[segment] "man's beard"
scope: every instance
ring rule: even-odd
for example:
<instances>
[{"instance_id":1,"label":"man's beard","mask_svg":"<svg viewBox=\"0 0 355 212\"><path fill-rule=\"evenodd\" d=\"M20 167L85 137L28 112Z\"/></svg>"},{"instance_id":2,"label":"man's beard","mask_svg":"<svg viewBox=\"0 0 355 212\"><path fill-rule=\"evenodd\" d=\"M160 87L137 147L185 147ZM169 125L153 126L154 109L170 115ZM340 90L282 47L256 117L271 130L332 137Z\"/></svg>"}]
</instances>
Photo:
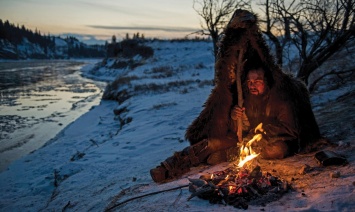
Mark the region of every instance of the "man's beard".
<instances>
[{"instance_id":1,"label":"man's beard","mask_svg":"<svg viewBox=\"0 0 355 212\"><path fill-rule=\"evenodd\" d=\"M249 101L252 105L254 105L264 104L263 101L265 98L267 92L265 92L261 94L258 92L260 94L256 95L257 94L251 94L250 90L249 92L249 93L248 97ZM256 88L255 90L257 90Z\"/></svg>"},{"instance_id":2,"label":"man's beard","mask_svg":"<svg viewBox=\"0 0 355 212\"><path fill-rule=\"evenodd\" d=\"M249 93L246 97L244 104L246 113L249 119L250 125L251 127L255 127L262 122L263 122L265 114L267 102L268 100L267 95L268 97L267 93L256 95Z\"/></svg>"},{"instance_id":3,"label":"man's beard","mask_svg":"<svg viewBox=\"0 0 355 212\"><path fill-rule=\"evenodd\" d=\"M249 100L252 105L259 105L262 101L263 99L263 95L258 94L260 95L249 94Z\"/></svg>"}]
</instances>

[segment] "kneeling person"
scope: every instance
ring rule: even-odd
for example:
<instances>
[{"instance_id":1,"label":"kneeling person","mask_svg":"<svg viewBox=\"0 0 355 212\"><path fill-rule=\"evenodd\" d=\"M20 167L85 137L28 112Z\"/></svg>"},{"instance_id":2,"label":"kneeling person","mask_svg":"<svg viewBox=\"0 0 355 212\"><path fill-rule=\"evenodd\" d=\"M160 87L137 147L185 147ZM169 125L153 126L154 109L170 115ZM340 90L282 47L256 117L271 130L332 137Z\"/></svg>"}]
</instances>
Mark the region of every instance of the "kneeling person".
<instances>
[{"instance_id":1,"label":"kneeling person","mask_svg":"<svg viewBox=\"0 0 355 212\"><path fill-rule=\"evenodd\" d=\"M243 109L236 106L232 107L230 115L232 120L236 120L242 116L244 133L248 139L253 136L255 127L259 124L263 123L263 139L257 145L262 157L266 159L280 159L288 156L298 151L299 147L298 143L298 131L296 127L292 105L290 102L281 99L275 90L269 87L263 68L260 67L249 70L245 83L247 88ZM237 145L238 140L236 136L237 127L234 121L234 132L228 134L220 138L210 138L204 139L186 148L182 152L177 152L171 157L162 162L161 165L155 168L150 171L152 177L155 182L160 182L178 177L189 171L190 167L198 165L202 163L215 164L226 161L230 158L235 157L239 152Z\"/></svg>"}]
</instances>

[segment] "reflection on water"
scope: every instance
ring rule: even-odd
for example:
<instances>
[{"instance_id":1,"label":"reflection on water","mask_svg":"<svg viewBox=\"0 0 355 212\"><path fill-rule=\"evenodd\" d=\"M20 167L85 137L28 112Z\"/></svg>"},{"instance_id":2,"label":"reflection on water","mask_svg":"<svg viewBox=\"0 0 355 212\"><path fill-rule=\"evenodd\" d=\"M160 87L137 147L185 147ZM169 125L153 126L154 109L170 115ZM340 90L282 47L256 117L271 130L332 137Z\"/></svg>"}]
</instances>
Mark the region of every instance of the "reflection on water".
<instances>
[{"instance_id":1,"label":"reflection on water","mask_svg":"<svg viewBox=\"0 0 355 212\"><path fill-rule=\"evenodd\" d=\"M87 61L83 62L73 61L22 61L20 62L0 62L0 171L5 169L9 163L41 147L67 125L86 112L94 105L99 104L104 83L90 80L80 76L80 69L86 63L96 61Z\"/></svg>"}]
</instances>

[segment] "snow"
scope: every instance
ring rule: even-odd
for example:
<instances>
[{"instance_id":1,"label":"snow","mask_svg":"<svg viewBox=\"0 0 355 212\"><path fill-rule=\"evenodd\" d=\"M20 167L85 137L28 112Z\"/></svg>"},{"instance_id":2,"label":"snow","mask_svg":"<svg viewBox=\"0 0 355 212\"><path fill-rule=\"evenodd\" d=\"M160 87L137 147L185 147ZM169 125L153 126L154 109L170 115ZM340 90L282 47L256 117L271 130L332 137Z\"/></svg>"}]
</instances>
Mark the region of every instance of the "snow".
<instances>
[{"instance_id":1,"label":"snow","mask_svg":"<svg viewBox=\"0 0 355 212\"><path fill-rule=\"evenodd\" d=\"M95 107L68 126L41 148L11 164L6 171L0 173L0 211L102 211L113 206L113 211L236 211L234 207L212 204L196 197L187 202L190 193L186 187L137 199L119 206L114 205L133 197L189 184L187 178L196 178L202 174L224 169L231 164L225 163L214 166L201 166L194 168L180 179L163 184L157 184L152 181L149 171L176 151L179 151L190 144L183 139L186 128L198 115L212 88L212 84L199 82L213 80L214 59L212 55L212 44L207 42L172 42L167 41L149 43L155 50L154 57L146 60L145 64L133 70L118 70L102 68L94 72L91 67L84 67L83 74L88 77L112 82L116 76L138 76L128 84L118 89L128 88L135 95L120 104L115 101L103 100ZM353 152L355 143L354 133L349 130L349 135L340 141L342 145L332 148L348 156L349 165L345 166L319 167L311 154L307 155L298 155L283 160L267 161L258 159L263 171L274 170L273 174L281 176L290 182L294 189L279 200L263 206L249 206L250 211L353 211L355 207L355 173ZM318 105L315 113L321 127L330 128L340 124L330 125L329 112L334 113L331 117L336 118L337 111L328 110L330 104L336 104L335 99L345 93L353 93L353 86L346 85L341 92L324 92L311 98ZM171 67L175 75L158 79L152 69L160 67ZM297 174L304 163L310 165L315 170L304 175ZM153 84L164 86L153 90L134 90L141 86ZM113 109L121 109L126 107L127 111L118 116L113 113ZM178 86L166 87L168 82L189 82ZM341 174L341 178L331 178L329 174L338 170ZM132 121L120 126L120 120L129 120L131 117ZM349 114L355 114L350 105ZM354 126L352 117L349 125Z\"/></svg>"},{"instance_id":2,"label":"snow","mask_svg":"<svg viewBox=\"0 0 355 212\"><path fill-rule=\"evenodd\" d=\"M68 45L68 43L63 39L59 37L55 37L55 46L58 47L67 47Z\"/></svg>"}]
</instances>

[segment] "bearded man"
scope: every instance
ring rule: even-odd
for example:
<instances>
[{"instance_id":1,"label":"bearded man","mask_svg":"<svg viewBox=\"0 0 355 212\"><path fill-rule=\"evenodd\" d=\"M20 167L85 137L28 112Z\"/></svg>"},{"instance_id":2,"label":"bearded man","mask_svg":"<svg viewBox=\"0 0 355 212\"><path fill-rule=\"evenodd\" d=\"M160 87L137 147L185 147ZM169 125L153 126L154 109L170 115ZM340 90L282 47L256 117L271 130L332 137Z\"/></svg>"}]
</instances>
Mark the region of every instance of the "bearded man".
<instances>
[{"instance_id":1,"label":"bearded man","mask_svg":"<svg viewBox=\"0 0 355 212\"><path fill-rule=\"evenodd\" d=\"M231 109L230 118L235 121L231 125L232 130L229 131L226 136L215 138L204 139L197 143L185 148L182 152L177 152L171 157L162 162L160 166L151 170L151 176L155 182L160 182L178 177L189 171L190 167L199 165L205 163L212 165L227 161L235 157L239 152L237 134L237 129L236 120L241 117L243 121L243 128L244 140L249 140L257 133L261 133L264 138L260 141L255 143L254 150L258 151L264 159L282 159L298 151L298 130L296 126L291 102L280 99L273 89L269 87L267 78L265 76L265 71L261 66L247 71L247 76L243 86L247 88L243 108L235 106ZM255 128L262 122L264 127L255 133Z\"/></svg>"},{"instance_id":2,"label":"bearded man","mask_svg":"<svg viewBox=\"0 0 355 212\"><path fill-rule=\"evenodd\" d=\"M284 73L276 63L259 29L257 15L245 10L236 10L226 27L219 43L219 50L215 66L216 78L214 87L204 106L204 108L199 115L186 130L185 138L190 142L190 146L163 161L160 166L150 170L151 177L156 182L161 182L178 177L189 171L191 166L196 166L202 163L214 164L233 159L239 153L237 133L238 127L235 120L241 117L243 121L244 139L247 140L256 133L262 133L263 139L255 144L257 145L256 151L260 152L262 157L266 159L279 159L287 157L297 152L304 151L308 146L321 138L319 129L311 107L308 90L304 83L288 74ZM239 80L244 84L241 92L237 90L239 68L240 66L243 73ZM243 108L237 106L240 92L244 94ZM263 129L255 132L254 127L263 122Z\"/></svg>"},{"instance_id":3,"label":"bearded man","mask_svg":"<svg viewBox=\"0 0 355 212\"><path fill-rule=\"evenodd\" d=\"M258 151L264 159L282 159L298 151L299 150L298 133L294 116L294 110L291 102L280 98L280 96L276 93L275 88L269 88L268 81L265 76L265 71L261 66L248 71L247 78L244 84L247 88L247 94L245 95L244 106L243 108L236 106L231 110L231 118L236 121L238 118L242 118L243 122L243 130L245 135L245 140L248 140L252 138L255 132L255 128L262 122L262 128L257 132L262 133L263 137L261 141L253 143L259 147Z\"/></svg>"}]
</instances>

